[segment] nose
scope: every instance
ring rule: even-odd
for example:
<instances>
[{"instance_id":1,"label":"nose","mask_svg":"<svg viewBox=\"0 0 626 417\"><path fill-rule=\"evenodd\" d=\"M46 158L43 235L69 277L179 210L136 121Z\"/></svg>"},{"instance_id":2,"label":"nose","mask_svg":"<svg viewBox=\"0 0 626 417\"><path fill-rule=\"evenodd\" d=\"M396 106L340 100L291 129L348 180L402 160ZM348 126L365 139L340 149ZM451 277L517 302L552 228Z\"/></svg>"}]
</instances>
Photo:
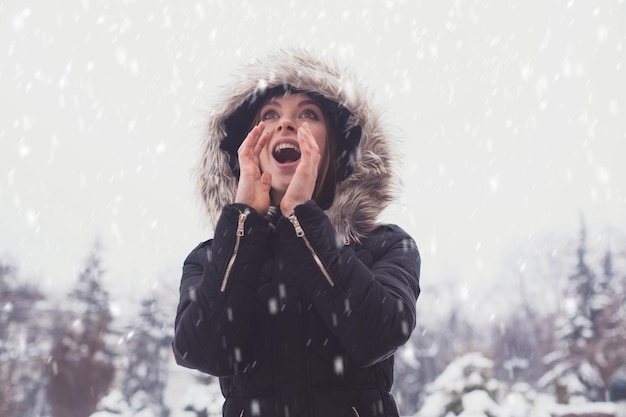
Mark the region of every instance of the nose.
<instances>
[{"instance_id":1,"label":"nose","mask_svg":"<svg viewBox=\"0 0 626 417\"><path fill-rule=\"evenodd\" d=\"M296 125L296 123L289 117L285 115L283 115L280 119L277 126L277 131L280 132L284 130L286 131L290 131L294 132L297 130Z\"/></svg>"}]
</instances>

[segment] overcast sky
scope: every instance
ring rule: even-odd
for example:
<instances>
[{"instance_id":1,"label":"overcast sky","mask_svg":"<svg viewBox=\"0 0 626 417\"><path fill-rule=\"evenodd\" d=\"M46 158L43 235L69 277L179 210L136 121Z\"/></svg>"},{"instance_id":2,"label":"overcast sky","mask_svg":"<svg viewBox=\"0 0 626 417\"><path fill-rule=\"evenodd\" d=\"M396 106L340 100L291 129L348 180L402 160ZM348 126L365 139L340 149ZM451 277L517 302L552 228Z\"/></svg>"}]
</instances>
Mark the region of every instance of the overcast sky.
<instances>
[{"instance_id":1,"label":"overcast sky","mask_svg":"<svg viewBox=\"0 0 626 417\"><path fill-rule=\"evenodd\" d=\"M155 285L176 290L184 257L199 242L212 236L203 224L189 174L197 156L199 136L214 95L235 69L276 47L304 46L335 57L357 70L396 130L403 159L404 194L384 219L401 225L413 235L423 254L423 286L447 282L460 300L476 300L487 282L497 280L511 248L536 244L543 235L558 232L576 236L581 212L599 243L607 228L626 232L626 7L623 0L593 1L362 1L210 1L1 1L0 9L0 256L18 264L22 275L41 285L44 290L65 293L74 282L96 237L102 242L107 284L119 304L147 295Z\"/></svg>"}]
</instances>

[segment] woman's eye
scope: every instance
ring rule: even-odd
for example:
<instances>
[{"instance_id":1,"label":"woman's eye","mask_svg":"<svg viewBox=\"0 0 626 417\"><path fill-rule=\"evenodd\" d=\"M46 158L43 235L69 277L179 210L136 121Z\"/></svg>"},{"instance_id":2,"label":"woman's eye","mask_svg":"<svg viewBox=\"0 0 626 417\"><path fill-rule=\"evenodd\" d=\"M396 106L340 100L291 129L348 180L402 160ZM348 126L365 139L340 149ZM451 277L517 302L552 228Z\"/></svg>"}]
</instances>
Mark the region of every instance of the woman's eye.
<instances>
[{"instance_id":1,"label":"woman's eye","mask_svg":"<svg viewBox=\"0 0 626 417\"><path fill-rule=\"evenodd\" d=\"M306 110L301 113L301 117L309 119L317 119L317 116L315 112L311 110Z\"/></svg>"},{"instance_id":2,"label":"woman's eye","mask_svg":"<svg viewBox=\"0 0 626 417\"><path fill-rule=\"evenodd\" d=\"M278 118L278 115L276 111L274 110L269 110L262 114L262 119L265 120L271 119Z\"/></svg>"}]
</instances>

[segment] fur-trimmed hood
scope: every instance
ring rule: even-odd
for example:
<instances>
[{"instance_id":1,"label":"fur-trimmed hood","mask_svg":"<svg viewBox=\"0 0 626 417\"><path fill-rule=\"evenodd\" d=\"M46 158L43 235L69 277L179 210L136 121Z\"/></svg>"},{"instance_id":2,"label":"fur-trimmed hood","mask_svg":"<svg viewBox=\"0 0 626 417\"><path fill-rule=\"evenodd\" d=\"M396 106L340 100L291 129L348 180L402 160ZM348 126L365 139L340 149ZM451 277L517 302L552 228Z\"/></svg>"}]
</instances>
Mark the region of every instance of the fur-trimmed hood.
<instances>
[{"instance_id":1,"label":"fur-trimmed hood","mask_svg":"<svg viewBox=\"0 0 626 417\"><path fill-rule=\"evenodd\" d=\"M214 227L224 206L234 202L238 180L237 149L251 127L252 115L268 91L282 87L315 94L332 107L339 129L337 160L339 179L332 204L326 213L343 241L358 241L377 226L377 218L395 196L397 180L394 164L395 156L392 149L392 139L382 125L381 113L374 109L365 89L352 71L341 67L336 63L305 50L281 50L255 61L242 69L229 88L224 91L211 112L204 134L200 159L196 170L198 187L210 225Z\"/></svg>"}]
</instances>

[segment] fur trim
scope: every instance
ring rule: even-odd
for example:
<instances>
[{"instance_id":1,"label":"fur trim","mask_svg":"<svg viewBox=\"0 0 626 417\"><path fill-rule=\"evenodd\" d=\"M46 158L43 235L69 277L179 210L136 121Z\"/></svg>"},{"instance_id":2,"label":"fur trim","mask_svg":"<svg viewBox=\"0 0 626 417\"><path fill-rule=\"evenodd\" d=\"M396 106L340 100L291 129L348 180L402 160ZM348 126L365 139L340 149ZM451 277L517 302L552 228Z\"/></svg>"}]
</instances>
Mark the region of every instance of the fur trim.
<instances>
[{"instance_id":1,"label":"fur trim","mask_svg":"<svg viewBox=\"0 0 626 417\"><path fill-rule=\"evenodd\" d=\"M351 114L346 127L361 127L361 138L354 156L354 169L346 179L338 183L333 203L326 213L344 242L358 241L378 226L377 218L395 197L398 181L394 168L395 157L392 150L392 140L382 125L382 114L371 107L366 91L352 71L338 67L337 62L321 60L318 54L298 49L293 50L280 50L250 64L242 70L238 77L222 95L210 116L202 141L202 154L196 169L198 187L210 225L214 227L224 206L234 201L238 179L231 167L229 155L220 145L227 136L226 125L230 117L252 98L271 88L287 85L299 90L315 92L329 100L344 106Z\"/></svg>"}]
</instances>

